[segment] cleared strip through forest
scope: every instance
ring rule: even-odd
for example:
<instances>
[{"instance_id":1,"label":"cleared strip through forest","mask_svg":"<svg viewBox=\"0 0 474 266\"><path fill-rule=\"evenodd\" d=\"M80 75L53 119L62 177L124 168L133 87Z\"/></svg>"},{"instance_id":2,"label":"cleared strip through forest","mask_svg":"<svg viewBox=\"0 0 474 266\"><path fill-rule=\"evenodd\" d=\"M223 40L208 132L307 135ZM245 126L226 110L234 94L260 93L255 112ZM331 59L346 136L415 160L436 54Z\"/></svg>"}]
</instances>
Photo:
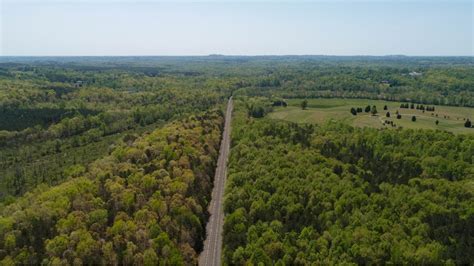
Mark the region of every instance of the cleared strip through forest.
<instances>
[{"instance_id":1,"label":"cleared strip through forest","mask_svg":"<svg viewBox=\"0 0 474 266\"><path fill-rule=\"evenodd\" d=\"M227 169L227 164L230 146L230 130L233 106L232 96L228 101L225 119L224 131L222 137L220 152L215 173L214 184L211 201L209 207L210 218L206 227L206 239L204 243L204 248L199 259L199 265L221 265L222 235L224 219L223 206L223 199Z\"/></svg>"}]
</instances>

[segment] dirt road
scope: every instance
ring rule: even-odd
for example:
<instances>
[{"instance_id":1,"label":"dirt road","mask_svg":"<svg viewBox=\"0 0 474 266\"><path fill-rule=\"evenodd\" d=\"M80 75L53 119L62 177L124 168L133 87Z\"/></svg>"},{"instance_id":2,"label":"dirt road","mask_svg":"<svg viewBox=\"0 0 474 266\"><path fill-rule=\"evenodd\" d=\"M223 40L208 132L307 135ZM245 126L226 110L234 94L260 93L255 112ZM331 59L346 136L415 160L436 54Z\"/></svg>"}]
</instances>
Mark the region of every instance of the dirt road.
<instances>
[{"instance_id":1,"label":"dirt road","mask_svg":"<svg viewBox=\"0 0 474 266\"><path fill-rule=\"evenodd\" d=\"M220 152L217 164L214 181L214 185L212 193L212 198L208 209L210 213L210 218L206 227L206 239L204 243L204 248L199 258L199 265L206 266L214 266L221 265L222 235L224 219L223 206L223 199L227 170L227 163L230 146L230 130L233 106L232 96L228 102L225 118L225 125L221 143Z\"/></svg>"}]
</instances>

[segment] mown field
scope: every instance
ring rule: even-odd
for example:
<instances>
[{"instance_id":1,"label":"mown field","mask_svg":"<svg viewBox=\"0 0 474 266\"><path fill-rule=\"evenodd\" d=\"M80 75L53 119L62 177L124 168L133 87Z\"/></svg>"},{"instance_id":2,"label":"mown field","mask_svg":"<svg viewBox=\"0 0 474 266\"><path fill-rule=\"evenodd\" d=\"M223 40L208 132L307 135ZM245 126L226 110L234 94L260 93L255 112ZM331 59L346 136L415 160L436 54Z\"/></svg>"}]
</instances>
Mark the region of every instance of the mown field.
<instances>
[{"instance_id":1,"label":"mown field","mask_svg":"<svg viewBox=\"0 0 474 266\"><path fill-rule=\"evenodd\" d=\"M287 107L276 107L273 112L269 114L269 118L284 120L301 123L323 123L331 119L338 120L342 120L354 126L363 127L365 126L377 128L381 128L385 127L392 128L392 126L384 124L384 121L391 120L397 127L417 129L417 128L446 130L456 133L474 133L474 128L468 128L464 127L465 119L473 120L474 116L474 108L462 107L440 106L435 105L435 112L412 109L400 108L400 102L392 102L379 100L357 99L308 99L308 106L306 110L302 110L301 105L302 99L289 99ZM360 107L364 110L367 105L376 106L379 113L375 116L370 113L362 112L354 116L350 113L350 109ZM402 115L401 119L396 119L396 110ZM413 115L417 116L415 123L411 120ZM385 117L387 112L390 112L390 118ZM384 110L385 104L389 110ZM436 120L440 122L436 125Z\"/></svg>"}]
</instances>

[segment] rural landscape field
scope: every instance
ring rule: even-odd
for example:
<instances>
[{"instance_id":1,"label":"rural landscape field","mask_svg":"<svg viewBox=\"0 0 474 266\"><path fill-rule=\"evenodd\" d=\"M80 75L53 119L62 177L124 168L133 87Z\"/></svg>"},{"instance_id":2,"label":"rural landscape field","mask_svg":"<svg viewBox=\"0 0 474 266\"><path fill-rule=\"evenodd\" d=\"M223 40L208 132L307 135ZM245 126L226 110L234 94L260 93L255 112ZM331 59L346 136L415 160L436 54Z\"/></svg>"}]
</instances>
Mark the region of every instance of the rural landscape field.
<instances>
[{"instance_id":1,"label":"rural landscape field","mask_svg":"<svg viewBox=\"0 0 474 266\"><path fill-rule=\"evenodd\" d=\"M423 104L415 104L413 109L409 108L399 108L405 102L395 102L379 100L349 99L320 99L307 99L308 107L303 110L300 104L306 99L291 99L287 101L288 107L277 107L269 116L271 118L285 120L290 122L320 124L333 120L340 120L353 126L363 127L384 128L399 128L443 130L449 131L455 133L473 133L470 128L465 127L466 120L474 118L474 109L467 107L424 105L434 107L434 111L427 111L415 108ZM364 109L368 106L372 107L375 105L377 109L376 115L369 112L360 112L354 115L350 112L351 108L360 108ZM384 122L392 120L395 126ZM416 116L416 121L412 121L412 116ZM402 116L397 120L397 113Z\"/></svg>"},{"instance_id":2,"label":"rural landscape field","mask_svg":"<svg viewBox=\"0 0 474 266\"><path fill-rule=\"evenodd\" d=\"M194 265L207 266L234 265L474 265L474 106L473 1L359 1L349 0L241 1L93 0L3 0L0 4L0 265L121 265L154 266Z\"/></svg>"},{"instance_id":3,"label":"rural landscape field","mask_svg":"<svg viewBox=\"0 0 474 266\"><path fill-rule=\"evenodd\" d=\"M429 58L430 66L420 66L428 58L409 58L271 57L210 57L112 57L101 60L94 58L4 58L0 66L1 109L0 154L0 256L2 264L126 264L211 265L345 263L450 263L465 264L473 261L474 195L474 129L470 123L474 116L474 68L469 58ZM405 68L422 71L422 77L408 77ZM375 90L385 78L390 80L389 90ZM438 75L450 76L451 83L435 82ZM361 84L355 96L352 86L354 82ZM352 77L341 86L342 77ZM327 80L317 86L311 85L319 80ZM460 100L459 94L468 95Z\"/></svg>"}]
</instances>

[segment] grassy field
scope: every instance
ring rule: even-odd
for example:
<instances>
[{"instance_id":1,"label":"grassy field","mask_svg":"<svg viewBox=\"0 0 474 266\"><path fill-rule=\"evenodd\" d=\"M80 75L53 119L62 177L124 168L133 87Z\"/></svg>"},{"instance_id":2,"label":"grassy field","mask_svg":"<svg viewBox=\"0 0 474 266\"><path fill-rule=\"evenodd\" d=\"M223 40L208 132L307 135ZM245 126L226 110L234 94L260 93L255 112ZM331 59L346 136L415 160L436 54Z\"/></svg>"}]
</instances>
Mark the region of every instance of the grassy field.
<instances>
[{"instance_id":1,"label":"grassy field","mask_svg":"<svg viewBox=\"0 0 474 266\"><path fill-rule=\"evenodd\" d=\"M464 128L464 122L468 117L472 122L474 118L474 108L443 106L435 106L434 112L411 109L400 108L400 102L393 102L377 100L357 99L308 99L308 109L302 110L300 106L302 99L291 99L287 101L289 107L281 107L275 108L273 112L269 114L269 118L279 119L301 123L322 123L331 119L338 120L342 120L354 126L364 127L365 126L379 128L387 127L392 129L392 125L384 125L383 121L390 120L398 127L409 128L437 129L450 131L456 133L474 133L474 128ZM362 112L355 116L350 113L350 109L360 107L364 109L368 105L375 105L379 113L374 116L369 113ZM396 110L402 115L401 119L396 119ZM417 119L415 123L411 121L413 114ZM387 112L391 114L390 118L385 117ZM440 121L438 125L434 124L436 120ZM389 110L383 109L386 104Z\"/></svg>"}]
</instances>

